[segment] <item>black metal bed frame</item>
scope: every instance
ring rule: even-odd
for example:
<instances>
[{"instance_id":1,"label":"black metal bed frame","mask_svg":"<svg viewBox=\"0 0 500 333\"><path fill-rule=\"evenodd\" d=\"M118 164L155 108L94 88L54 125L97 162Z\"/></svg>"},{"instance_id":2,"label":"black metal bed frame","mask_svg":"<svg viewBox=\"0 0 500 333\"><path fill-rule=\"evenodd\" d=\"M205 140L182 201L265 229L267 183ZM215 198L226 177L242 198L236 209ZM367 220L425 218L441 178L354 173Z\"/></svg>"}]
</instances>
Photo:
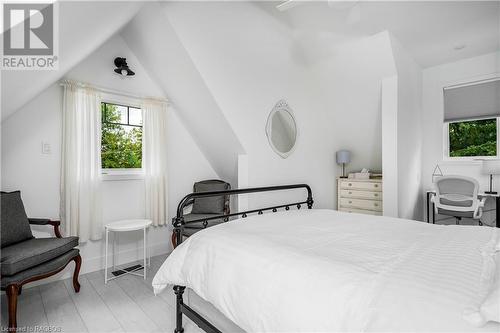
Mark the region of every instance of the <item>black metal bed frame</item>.
<instances>
[{"instance_id":1,"label":"black metal bed frame","mask_svg":"<svg viewBox=\"0 0 500 333\"><path fill-rule=\"evenodd\" d=\"M218 219L222 219L226 222L232 217L240 216L245 219L248 214L256 213L260 215L265 211L277 212L280 208L290 209L290 207L295 206L299 209L305 204L308 209L312 209L313 203L312 191L309 185L305 184L296 184L292 185L275 186L217 191L192 193L185 196L178 205L176 217L172 219L177 247L182 243L182 229L186 226L190 224L202 222L203 228L206 228L209 220ZM193 220L188 222L184 221L184 208L190 204L195 198L199 198L228 195L234 195L285 190L291 190L294 189L307 189L307 199L304 201L274 206L234 213L220 215L208 218ZM176 296L176 327L173 333L183 333L184 329L182 326L182 315L184 314L203 330L208 333L222 333L207 320L183 302L183 294L186 287L184 286L175 285L173 288Z\"/></svg>"}]
</instances>

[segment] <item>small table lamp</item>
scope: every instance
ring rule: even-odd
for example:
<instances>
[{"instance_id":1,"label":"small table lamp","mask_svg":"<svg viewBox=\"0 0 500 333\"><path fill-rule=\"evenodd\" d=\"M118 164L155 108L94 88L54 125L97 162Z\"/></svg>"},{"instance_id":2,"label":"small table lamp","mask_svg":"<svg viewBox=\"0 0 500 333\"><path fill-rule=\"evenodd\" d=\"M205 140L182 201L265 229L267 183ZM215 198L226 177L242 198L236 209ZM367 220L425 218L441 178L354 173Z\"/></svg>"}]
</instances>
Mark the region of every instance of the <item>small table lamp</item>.
<instances>
[{"instance_id":1,"label":"small table lamp","mask_svg":"<svg viewBox=\"0 0 500 333\"><path fill-rule=\"evenodd\" d=\"M490 175L490 184L489 191L485 191L486 194L497 194L498 192L492 190L492 181L493 175L500 175L500 160L483 160L482 167L482 173Z\"/></svg>"},{"instance_id":2,"label":"small table lamp","mask_svg":"<svg viewBox=\"0 0 500 333\"><path fill-rule=\"evenodd\" d=\"M342 166L342 174L341 178L347 178L347 176L345 174L345 164L350 162L350 151L346 150L340 150L336 152L336 160L337 164L341 164Z\"/></svg>"}]
</instances>

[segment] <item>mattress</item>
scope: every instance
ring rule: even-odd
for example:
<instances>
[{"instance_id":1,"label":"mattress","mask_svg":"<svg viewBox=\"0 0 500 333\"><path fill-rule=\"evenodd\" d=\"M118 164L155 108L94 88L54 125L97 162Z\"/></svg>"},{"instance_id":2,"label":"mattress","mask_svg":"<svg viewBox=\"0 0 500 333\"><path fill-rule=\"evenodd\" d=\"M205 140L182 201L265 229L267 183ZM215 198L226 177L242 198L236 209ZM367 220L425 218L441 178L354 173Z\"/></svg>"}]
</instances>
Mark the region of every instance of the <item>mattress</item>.
<instances>
[{"instance_id":1,"label":"mattress","mask_svg":"<svg viewBox=\"0 0 500 333\"><path fill-rule=\"evenodd\" d=\"M402 219L346 213L319 209L272 213L248 217L206 229L189 238L173 251L154 277L153 284L156 293L160 292L168 285L175 284L188 287L246 332L306 332L361 331L463 331L467 332L482 331L500 332L500 325L491 322L482 327L471 326L464 318L464 312L478 305L483 265L481 250L499 236L499 229L473 226L443 226Z\"/></svg>"}]
</instances>

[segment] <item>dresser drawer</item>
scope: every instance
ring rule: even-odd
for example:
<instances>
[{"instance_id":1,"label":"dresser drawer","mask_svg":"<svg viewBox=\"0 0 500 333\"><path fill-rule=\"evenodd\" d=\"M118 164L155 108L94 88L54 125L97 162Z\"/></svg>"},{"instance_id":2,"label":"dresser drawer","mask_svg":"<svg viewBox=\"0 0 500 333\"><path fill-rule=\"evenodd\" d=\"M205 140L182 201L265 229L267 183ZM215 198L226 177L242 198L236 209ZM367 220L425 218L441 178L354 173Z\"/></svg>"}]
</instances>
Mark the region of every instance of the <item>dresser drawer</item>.
<instances>
[{"instance_id":1,"label":"dresser drawer","mask_svg":"<svg viewBox=\"0 0 500 333\"><path fill-rule=\"evenodd\" d=\"M342 207L341 206L340 211L351 213L356 213L370 215L381 216L383 212L379 211L375 211L358 209Z\"/></svg>"},{"instance_id":2,"label":"dresser drawer","mask_svg":"<svg viewBox=\"0 0 500 333\"><path fill-rule=\"evenodd\" d=\"M378 211L382 211L382 201L376 200L353 199L350 198L341 198L340 201L340 207L353 208L371 210Z\"/></svg>"},{"instance_id":3,"label":"dresser drawer","mask_svg":"<svg viewBox=\"0 0 500 333\"><path fill-rule=\"evenodd\" d=\"M340 185L341 189L356 189L361 190L378 191L382 191L382 184L379 182L368 182L352 181L342 180L341 182L340 180Z\"/></svg>"},{"instance_id":4,"label":"dresser drawer","mask_svg":"<svg viewBox=\"0 0 500 333\"><path fill-rule=\"evenodd\" d=\"M382 192L369 191L355 190L341 190L340 193L341 197L352 198L366 199L377 200L382 200Z\"/></svg>"}]
</instances>

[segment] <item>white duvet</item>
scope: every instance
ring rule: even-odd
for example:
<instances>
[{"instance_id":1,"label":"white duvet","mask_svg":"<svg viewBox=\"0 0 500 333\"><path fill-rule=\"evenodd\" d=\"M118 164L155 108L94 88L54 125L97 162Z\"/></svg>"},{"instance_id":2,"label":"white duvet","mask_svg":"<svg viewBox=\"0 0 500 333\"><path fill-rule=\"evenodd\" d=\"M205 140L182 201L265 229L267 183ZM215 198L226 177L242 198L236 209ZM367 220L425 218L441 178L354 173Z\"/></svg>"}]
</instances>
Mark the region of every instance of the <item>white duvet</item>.
<instances>
[{"instance_id":1,"label":"white duvet","mask_svg":"<svg viewBox=\"0 0 500 333\"><path fill-rule=\"evenodd\" d=\"M474 327L464 320L464 311L478 306L482 264L481 249L500 233L496 228L465 226L440 226L408 220L344 213L331 210L299 210L253 216L212 227L197 233L181 244L167 259L154 278L153 284L156 294L171 284L182 285L192 289L247 332L417 331L500 331L500 325L492 322L480 328Z\"/></svg>"}]
</instances>

